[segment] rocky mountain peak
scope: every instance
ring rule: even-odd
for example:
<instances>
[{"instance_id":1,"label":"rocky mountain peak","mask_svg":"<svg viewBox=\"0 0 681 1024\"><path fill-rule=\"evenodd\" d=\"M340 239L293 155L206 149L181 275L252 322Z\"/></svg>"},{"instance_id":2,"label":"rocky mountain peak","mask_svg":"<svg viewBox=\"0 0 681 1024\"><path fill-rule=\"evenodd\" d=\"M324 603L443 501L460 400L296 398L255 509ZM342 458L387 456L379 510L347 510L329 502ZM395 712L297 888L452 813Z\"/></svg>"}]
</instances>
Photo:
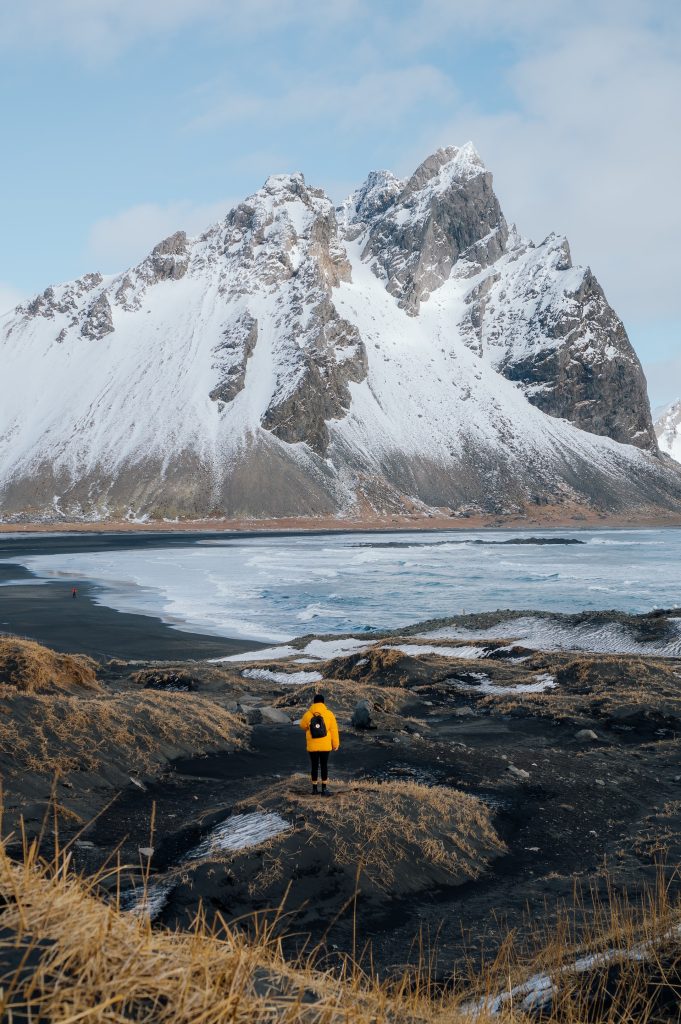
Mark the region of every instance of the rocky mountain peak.
<instances>
[{"instance_id":1,"label":"rocky mountain peak","mask_svg":"<svg viewBox=\"0 0 681 1024\"><path fill-rule=\"evenodd\" d=\"M374 171L339 209L300 173L275 175L196 239L179 231L160 241L136 267L107 278L95 273L52 287L0 320L0 510L68 508L73 515L202 514L300 515L357 508L474 507L488 511L520 510L550 501L620 509L649 499L671 508L681 498L681 470L658 456L641 367L623 328L590 269L573 266L567 239L552 234L538 245L507 228L491 178L472 144L433 152L405 182L388 171Z\"/></svg>"},{"instance_id":2,"label":"rocky mountain peak","mask_svg":"<svg viewBox=\"0 0 681 1024\"><path fill-rule=\"evenodd\" d=\"M450 146L439 149L423 161L408 180L405 187L405 192L410 193L418 192L436 179L435 185L440 190L446 190L452 183L487 172L485 166L473 143L469 142L460 147Z\"/></svg>"},{"instance_id":3,"label":"rocky mountain peak","mask_svg":"<svg viewBox=\"0 0 681 1024\"><path fill-rule=\"evenodd\" d=\"M363 258L369 260L375 273L386 280L387 289L410 315L417 315L422 302L448 279L455 264L462 258L470 264L470 270L487 265L502 254L506 244L508 229L492 186L492 178L472 145L468 143L465 147L440 149L421 164L403 187L383 208L379 206L367 220L367 233L364 240Z\"/></svg>"},{"instance_id":4,"label":"rocky mountain peak","mask_svg":"<svg viewBox=\"0 0 681 1024\"><path fill-rule=\"evenodd\" d=\"M388 170L370 171L365 182L338 209L339 220L347 237L355 238L366 226L387 210L403 190L404 183Z\"/></svg>"}]
</instances>

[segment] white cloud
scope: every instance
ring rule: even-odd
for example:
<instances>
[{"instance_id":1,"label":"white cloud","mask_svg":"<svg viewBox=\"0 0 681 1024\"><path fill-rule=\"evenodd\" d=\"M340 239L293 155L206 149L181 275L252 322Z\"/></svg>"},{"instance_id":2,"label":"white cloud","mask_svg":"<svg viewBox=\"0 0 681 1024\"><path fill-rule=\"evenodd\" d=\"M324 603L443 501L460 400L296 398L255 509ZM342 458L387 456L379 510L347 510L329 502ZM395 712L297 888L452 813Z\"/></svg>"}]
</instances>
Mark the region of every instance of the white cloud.
<instances>
[{"instance_id":1,"label":"white cloud","mask_svg":"<svg viewBox=\"0 0 681 1024\"><path fill-rule=\"evenodd\" d=\"M100 219L91 228L87 244L88 258L94 267L106 273L117 272L138 262L161 240L178 230L184 230L191 236L199 233L224 216L235 203L229 200L208 204L195 204L188 202L178 202L162 205L150 203L136 205L111 216Z\"/></svg>"},{"instance_id":2,"label":"white cloud","mask_svg":"<svg viewBox=\"0 0 681 1024\"><path fill-rule=\"evenodd\" d=\"M227 34L264 33L273 32L292 22L301 22L311 27L320 24L331 31L338 23L356 15L361 5L359 0L336 0L330 5L319 5L313 0L21 0L0 4L0 47L7 49L47 48L74 53L91 63L114 57L141 40L164 37L190 26L206 24Z\"/></svg>"},{"instance_id":3,"label":"white cloud","mask_svg":"<svg viewBox=\"0 0 681 1024\"><path fill-rule=\"evenodd\" d=\"M516 220L521 231L540 239L553 229L568 234L576 261L592 265L618 311L626 318L677 316L681 313L681 293L678 287L678 256L681 233L681 208L676 200L681 162L681 134L675 130L681 93L681 64L676 43L651 30L587 28L567 33L516 63L509 76L509 97L515 110L507 113L483 113L471 106L456 113L431 141L431 145L473 138L495 176L495 185L508 218Z\"/></svg>"},{"instance_id":4,"label":"white cloud","mask_svg":"<svg viewBox=\"0 0 681 1024\"><path fill-rule=\"evenodd\" d=\"M204 89L204 110L195 116L189 127L201 129L212 129L221 125L258 118L259 123L280 124L284 121L310 124L320 120L329 120L335 129L344 132L374 128L392 129L404 122L407 117L424 104L435 104L440 108L456 101L457 93L451 78L437 68L424 64L394 70L369 72L357 77L331 83L310 77L304 78L294 86L283 91L273 91L269 94L234 92L222 83L215 83Z\"/></svg>"},{"instance_id":5,"label":"white cloud","mask_svg":"<svg viewBox=\"0 0 681 1024\"><path fill-rule=\"evenodd\" d=\"M0 315L12 309L21 302L27 296L18 289L6 282L0 281Z\"/></svg>"}]
</instances>

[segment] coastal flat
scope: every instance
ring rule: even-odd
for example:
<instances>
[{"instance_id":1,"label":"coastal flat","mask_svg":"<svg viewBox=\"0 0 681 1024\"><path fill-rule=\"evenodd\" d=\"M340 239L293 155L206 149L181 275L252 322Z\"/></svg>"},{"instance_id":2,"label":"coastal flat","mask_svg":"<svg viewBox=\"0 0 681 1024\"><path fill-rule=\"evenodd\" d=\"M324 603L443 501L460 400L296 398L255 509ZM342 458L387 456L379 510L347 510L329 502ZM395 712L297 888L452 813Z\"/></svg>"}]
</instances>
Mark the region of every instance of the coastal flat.
<instances>
[{"instance_id":1,"label":"coastal flat","mask_svg":"<svg viewBox=\"0 0 681 1024\"><path fill-rule=\"evenodd\" d=\"M681 513L655 511L614 515L587 509L572 512L563 504L550 511L525 515L452 515L435 511L403 515L347 517L331 516L205 519L168 521L164 520L134 521L119 520L83 521L60 519L45 521L23 520L0 522L0 534L49 533L115 534L160 533L167 535L175 533L245 533L255 535L264 532L272 534L346 532L389 532L405 530L426 530L433 531L454 530L547 528L568 529L656 528L681 526Z\"/></svg>"}]
</instances>

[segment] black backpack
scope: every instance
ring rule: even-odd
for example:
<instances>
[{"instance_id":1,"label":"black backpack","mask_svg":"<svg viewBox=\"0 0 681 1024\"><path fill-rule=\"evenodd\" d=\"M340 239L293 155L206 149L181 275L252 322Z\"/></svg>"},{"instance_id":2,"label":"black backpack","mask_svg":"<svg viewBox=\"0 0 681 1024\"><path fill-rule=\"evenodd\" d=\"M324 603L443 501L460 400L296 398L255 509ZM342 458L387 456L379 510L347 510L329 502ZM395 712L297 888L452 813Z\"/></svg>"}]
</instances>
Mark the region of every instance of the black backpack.
<instances>
[{"instance_id":1,"label":"black backpack","mask_svg":"<svg viewBox=\"0 0 681 1024\"><path fill-rule=\"evenodd\" d=\"M313 739L326 738L327 732L326 724L323 716L316 712L312 717L310 722L309 729L310 734Z\"/></svg>"}]
</instances>

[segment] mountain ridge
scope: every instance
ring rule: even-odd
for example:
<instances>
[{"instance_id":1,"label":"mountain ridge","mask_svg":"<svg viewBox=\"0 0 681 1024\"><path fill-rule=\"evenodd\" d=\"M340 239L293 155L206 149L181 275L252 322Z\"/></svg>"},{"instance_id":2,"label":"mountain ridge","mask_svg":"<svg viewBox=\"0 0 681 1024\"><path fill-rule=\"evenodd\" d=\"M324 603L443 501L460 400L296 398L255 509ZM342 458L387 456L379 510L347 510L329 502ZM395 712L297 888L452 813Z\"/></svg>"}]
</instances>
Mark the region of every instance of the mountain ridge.
<instances>
[{"instance_id":1,"label":"mountain ridge","mask_svg":"<svg viewBox=\"0 0 681 1024\"><path fill-rule=\"evenodd\" d=\"M136 266L116 275L91 274L48 289L0 319L0 358L5 369L0 397L0 517L57 515L79 518L332 515L366 507L383 514L415 507L505 513L560 503L609 512L679 508L681 471L658 451L640 365L621 324L589 269L573 268L566 240L553 235L537 246L507 227L487 170L471 144L432 153L405 182L386 172L373 172L339 209L299 173L270 176L262 187L193 240L180 231L163 240Z\"/></svg>"}]
</instances>

